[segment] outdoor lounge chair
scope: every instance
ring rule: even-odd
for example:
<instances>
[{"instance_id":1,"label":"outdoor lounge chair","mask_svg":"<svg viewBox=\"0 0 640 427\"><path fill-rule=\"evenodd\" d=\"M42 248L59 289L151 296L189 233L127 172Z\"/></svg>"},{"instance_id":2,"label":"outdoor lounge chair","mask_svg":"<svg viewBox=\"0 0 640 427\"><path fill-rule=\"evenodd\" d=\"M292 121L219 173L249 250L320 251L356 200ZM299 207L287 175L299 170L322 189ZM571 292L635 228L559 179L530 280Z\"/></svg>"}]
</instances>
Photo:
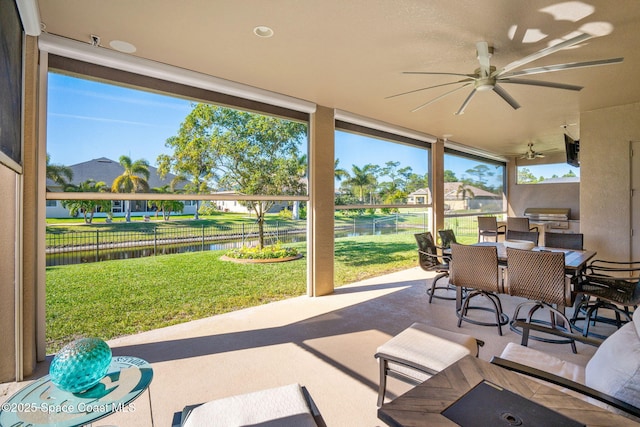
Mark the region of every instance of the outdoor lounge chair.
<instances>
[{"instance_id":1,"label":"outdoor lounge chair","mask_svg":"<svg viewBox=\"0 0 640 427\"><path fill-rule=\"evenodd\" d=\"M384 402L386 392L387 376L392 377L413 385L419 384L467 355L478 356L479 348L485 343L468 335L449 331L416 322L378 348L374 358L379 359L380 379L377 406L381 407Z\"/></svg>"},{"instance_id":2,"label":"outdoor lounge chair","mask_svg":"<svg viewBox=\"0 0 640 427\"><path fill-rule=\"evenodd\" d=\"M215 400L203 404L186 406L182 412L175 413L172 427L255 426L253 425L292 427L326 427L326 424L306 388L296 384L292 384L283 386Z\"/></svg>"},{"instance_id":3,"label":"outdoor lounge chair","mask_svg":"<svg viewBox=\"0 0 640 427\"><path fill-rule=\"evenodd\" d=\"M546 381L577 393L578 397L628 415L640 422L640 369L640 314L634 314L633 321L626 324L603 341L574 334L573 339L593 345L600 346L585 367L579 366L542 352L512 343L507 345L500 357L494 357L491 362L508 369ZM568 335L558 330L559 335Z\"/></svg>"}]
</instances>

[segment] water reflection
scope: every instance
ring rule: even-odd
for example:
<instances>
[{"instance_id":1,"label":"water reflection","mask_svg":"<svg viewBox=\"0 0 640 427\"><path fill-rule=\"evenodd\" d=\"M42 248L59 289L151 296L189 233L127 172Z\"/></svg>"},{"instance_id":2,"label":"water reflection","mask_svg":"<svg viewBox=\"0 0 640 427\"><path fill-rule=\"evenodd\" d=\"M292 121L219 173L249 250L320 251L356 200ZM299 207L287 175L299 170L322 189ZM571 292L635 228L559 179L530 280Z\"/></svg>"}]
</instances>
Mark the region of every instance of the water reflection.
<instances>
[{"instance_id":1,"label":"water reflection","mask_svg":"<svg viewBox=\"0 0 640 427\"><path fill-rule=\"evenodd\" d=\"M211 243L200 243L156 245L108 249L58 252L59 253L48 253L46 259L46 266L52 266L99 262L103 261L146 257L158 255L163 255L207 251L228 250L244 245L241 240ZM372 227L369 226L335 230L335 238L354 237L354 236L391 234L397 232L396 227L377 227L374 232ZM293 235L289 234L279 238L282 244L306 241L306 234L299 234ZM249 246L257 244L257 240L245 240L244 244ZM416 232L422 230L411 230L403 229L402 232ZM266 244L274 244L276 241L267 241Z\"/></svg>"}]
</instances>

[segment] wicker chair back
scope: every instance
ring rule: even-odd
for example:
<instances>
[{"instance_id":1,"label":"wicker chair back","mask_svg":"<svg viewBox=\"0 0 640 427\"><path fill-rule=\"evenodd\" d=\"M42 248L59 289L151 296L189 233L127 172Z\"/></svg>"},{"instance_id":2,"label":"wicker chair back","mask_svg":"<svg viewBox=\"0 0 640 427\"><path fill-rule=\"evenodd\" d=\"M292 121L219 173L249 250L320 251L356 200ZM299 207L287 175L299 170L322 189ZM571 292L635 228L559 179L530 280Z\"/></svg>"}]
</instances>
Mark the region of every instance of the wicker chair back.
<instances>
[{"instance_id":1,"label":"wicker chair back","mask_svg":"<svg viewBox=\"0 0 640 427\"><path fill-rule=\"evenodd\" d=\"M570 286L565 275L565 258L563 252L553 252L531 251L507 248L508 291L510 295L557 305L563 307L570 304Z\"/></svg>"},{"instance_id":2,"label":"wicker chair back","mask_svg":"<svg viewBox=\"0 0 640 427\"><path fill-rule=\"evenodd\" d=\"M539 233L534 231L520 231L508 229L507 228L506 237L507 240L524 240L533 242L537 247L539 238Z\"/></svg>"},{"instance_id":3,"label":"wicker chair back","mask_svg":"<svg viewBox=\"0 0 640 427\"><path fill-rule=\"evenodd\" d=\"M545 232L545 239L544 243L546 247L561 248L566 249L583 250L583 233L563 233Z\"/></svg>"},{"instance_id":4,"label":"wicker chair back","mask_svg":"<svg viewBox=\"0 0 640 427\"><path fill-rule=\"evenodd\" d=\"M496 246L473 246L469 245L451 244L451 251L450 274L450 282L456 286L476 289L488 292L496 293L500 293L499 282L499 274L497 252Z\"/></svg>"}]
</instances>

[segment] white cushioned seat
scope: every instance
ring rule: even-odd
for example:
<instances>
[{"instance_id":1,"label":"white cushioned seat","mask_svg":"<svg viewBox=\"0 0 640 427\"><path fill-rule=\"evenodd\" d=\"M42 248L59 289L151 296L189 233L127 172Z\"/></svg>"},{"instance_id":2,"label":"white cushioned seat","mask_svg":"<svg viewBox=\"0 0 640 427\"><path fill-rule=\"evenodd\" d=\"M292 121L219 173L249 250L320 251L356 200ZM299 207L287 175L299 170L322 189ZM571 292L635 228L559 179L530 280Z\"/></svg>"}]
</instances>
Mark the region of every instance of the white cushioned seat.
<instances>
[{"instance_id":1,"label":"white cushioned seat","mask_svg":"<svg viewBox=\"0 0 640 427\"><path fill-rule=\"evenodd\" d=\"M525 365L563 377L625 402L640 409L640 313L637 309L633 316L633 322L627 323L603 341L587 364L585 368L533 349L513 343L509 343L502 352L501 358ZM596 399L588 399L583 395L571 393L593 404L608 407ZM609 406L610 410L617 411Z\"/></svg>"},{"instance_id":2,"label":"white cushioned seat","mask_svg":"<svg viewBox=\"0 0 640 427\"><path fill-rule=\"evenodd\" d=\"M547 372L560 376L581 384L585 384L585 367L569 362L543 352L511 342L507 345L500 356L501 358L519 363Z\"/></svg>"},{"instance_id":3,"label":"white cushioned seat","mask_svg":"<svg viewBox=\"0 0 640 427\"><path fill-rule=\"evenodd\" d=\"M633 322L627 323L604 341L587 364L585 384L590 387L640 408L640 313L637 309L633 316Z\"/></svg>"},{"instance_id":4,"label":"white cushioned seat","mask_svg":"<svg viewBox=\"0 0 640 427\"><path fill-rule=\"evenodd\" d=\"M411 383L420 383L467 355L478 356L478 341L469 335L448 331L416 322L378 348L375 357L379 359L380 367L380 384L378 406L382 405L386 388L386 376L390 375Z\"/></svg>"},{"instance_id":5,"label":"white cushioned seat","mask_svg":"<svg viewBox=\"0 0 640 427\"><path fill-rule=\"evenodd\" d=\"M253 425L287 427L317 427L300 385L296 383L284 386L210 401L194 408L181 426L188 427L223 426L228 427Z\"/></svg>"}]
</instances>

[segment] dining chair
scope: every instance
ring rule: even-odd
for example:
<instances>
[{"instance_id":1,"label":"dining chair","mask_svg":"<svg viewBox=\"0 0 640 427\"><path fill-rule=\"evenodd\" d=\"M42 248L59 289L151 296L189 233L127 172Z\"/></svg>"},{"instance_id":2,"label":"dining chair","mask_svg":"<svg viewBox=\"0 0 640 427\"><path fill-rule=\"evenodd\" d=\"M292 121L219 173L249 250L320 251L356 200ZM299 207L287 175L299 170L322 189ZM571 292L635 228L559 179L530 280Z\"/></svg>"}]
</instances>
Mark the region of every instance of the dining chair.
<instances>
[{"instance_id":1,"label":"dining chair","mask_svg":"<svg viewBox=\"0 0 640 427\"><path fill-rule=\"evenodd\" d=\"M418 246L419 264L424 271L435 272L436 276L432 280L431 287L426 291L429 297L428 301L431 303L434 297L440 299L455 300L456 296L436 295L435 290L452 290L448 283L446 286L437 286L437 282L441 279L449 277L449 256L443 255L438 255L438 249L443 250L436 245L431 232L420 233L414 234Z\"/></svg>"},{"instance_id":2,"label":"dining chair","mask_svg":"<svg viewBox=\"0 0 640 427\"><path fill-rule=\"evenodd\" d=\"M506 240L522 240L529 241L533 242L537 247L540 234L536 231L522 231L512 230L508 228L505 236Z\"/></svg>"},{"instance_id":3,"label":"dining chair","mask_svg":"<svg viewBox=\"0 0 640 427\"><path fill-rule=\"evenodd\" d=\"M580 330L586 338L589 333L589 324L594 324L598 321L615 325L618 329L624 324L631 321L631 308L640 305L640 262L622 262L602 260L593 260L587 267L584 273L576 283L574 291L578 296L571 321L574 328ZM611 310L615 318L597 316L600 309ZM584 326L580 327L575 324L580 320L584 320Z\"/></svg>"},{"instance_id":4,"label":"dining chair","mask_svg":"<svg viewBox=\"0 0 640 427\"><path fill-rule=\"evenodd\" d=\"M478 226L478 241L486 241L487 237L493 238L497 243L499 235L504 235L506 231L506 226L502 225L498 226L496 217L490 216L477 216Z\"/></svg>"},{"instance_id":5,"label":"dining chair","mask_svg":"<svg viewBox=\"0 0 640 427\"><path fill-rule=\"evenodd\" d=\"M455 233L452 229L442 229L438 231L438 232L441 242L441 247L446 249L450 248L452 242L453 243L457 243L457 241Z\"/></svg>"},{"instance_id":6,"label":"dining chair","mask_svg":"<svg viewBox=\"0 0 640 427\"><path fill-rule=\"evenodd\" d=\"M466 289L467 293L463 300L461 307L456 309L458 320L458 327L461 327L462 321L484 326L493 326L497 327L499 335L502 335L502 326L509 322L508 316L504 314L499 296L501 283L498 264L497 250L496 246L482 246L451 244L450 282L462 290ZM495 315L495 322L473 319L468 316L470 310L492 311ZM484 306L470 306L471 299L479 296L485 296L491 303L494 309Z\"/></svg>"},{"instance_id":7,"label":"dining chair","mask_svg":"<svg viewBox=\"0 0 640 427\"><path fill-rule=\"evenodd\" d=\"M571 282L565 276L565 252L531 251L507 248L508 293L513 296L521 297L529 299L516 306L511 322L510 327L514 332L522 334L522 345L526 346L529 338L545 342L560 344L570 344L573 352L577 352L574 339L554 339L530 334L530 330L527 325L533 323L552 329L572 332L569 320L565 314L565 307L572 304ZM534 319L534 314L541 309L549 310L550 321L545 321L538 318ZM526 317L520 317L520 311L525 307L530 307ZM523 322L525 326L521 330L515 327L515 322Z\"/></svg>"},{"instance_id":8,"label":"dining chair","mask_svg":"<svg viewBox=\"0 0 640 427\"><path fill-rule=\"evenodd\" d=\"M533 231L540 232L537 226L530 227L530 221L528 217L507 217L507 230L519 231L528 232Z\"/></svg>"},{"instance_id":9,"label":"dining chair","mask_svg":"<svg viewBox=\"0 0 640 427\"><path fill-rule=\"evenodd\" d=\"M544 243L545 247L558 248L579 250L583 250L583 233L565 233L545 232L544 237L545 238Z\"/></svg>"}]
</instances>

